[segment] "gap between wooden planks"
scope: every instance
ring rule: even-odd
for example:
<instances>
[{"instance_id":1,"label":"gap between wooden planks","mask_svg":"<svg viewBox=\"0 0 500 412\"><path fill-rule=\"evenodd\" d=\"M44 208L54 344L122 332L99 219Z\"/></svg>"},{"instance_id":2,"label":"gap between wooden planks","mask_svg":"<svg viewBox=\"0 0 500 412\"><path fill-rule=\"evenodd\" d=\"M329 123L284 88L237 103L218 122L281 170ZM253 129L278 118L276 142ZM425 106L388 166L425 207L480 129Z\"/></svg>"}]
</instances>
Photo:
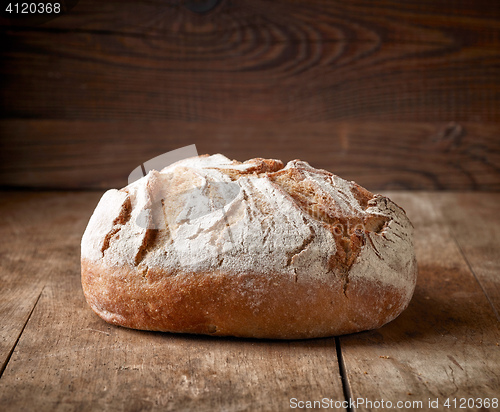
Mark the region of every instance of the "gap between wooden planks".
<instances>
[{"instance_id":1,"label":"gap between wooden planks","mask_svg":"<svg viewBox=\"0 0 500 412\"><path fill-rule=\"evenodd\" d=\"M50 249L58 263L51 274L40 274L43 291L26 325L24 318L11 321L13 353L0 380L0 402L3 410L46 410L78 408L82 410L104 409L133 411L138 410L252 410L276 411L289 409L290 399L320 399L325 395L334 399L344 399L334 339L320 339L309 341L262 341L239 339L226 339L144 332L111 326L99 319L88 307L81 292L80 277L79 246L81 235L99 197L99 193L52 194L52 202L44 201L45 194L33 193L23 197L25 219L18 222L23 229L23 238L27 243L34 242L27 234L38 218L41 232L56 224L59 228L50 240ZM36 298L24 293L23 284L14 288L21 298L18 303L29 314ZM26 260L25 264L33 275L44 262ZM0 295L13 292L2 288ZM19 193L6 195L17 199ZM51 213L40 211L49 208Z\"/></svg>"},{"instance_id":2,"label":"gap between wooden planks","mask_svg":"<svg viewBox=\"0 0 500 412\"><path fill-rule=\"evenodd\" d=\"M82 410L151 410L174 411L255 410L276 411L289 409L289 398L317 399L327 395L338 399L343 396L337 366L335 343L333 339L291 342L281 341L259 341L165 334L130 330L105 324L90 311L79 291L79 279L74 276L52 282L47 285L0 382L0 401L14 410L36 406L37 410L70 409L77 405Z\"/></svg>"},{"instance_id":3,"label":"gap between wooden planks","mask_svg":"<svg viewBox=\"0 0 500 412\"><path fill-rule=\"evenodd\" d=\"M76 246L81 236L81 229L89 219L89 206L97 201L99 195L95 193L80 193L76 195L70 192L37 193L29 192L0 192L0 210L2 217L0 228L0 337L0 375L1 375L45 285L52 275L63 276L67 271L67 262L80 252Z\"/></svg>"},{"instance_id":4,"label":"gap between wooden planks","mask_svg":"<svg viewBox=\"0 0 500 412\"><path fill-rule=\"evenodd\" d=\"M354 398L364 398L370 400L409 401L414 409L414 401L422 402L422 410L432 410L427 400L439 398L441 408L447 398L487 398L498 397L500 384L500 329L491 302L484 292L495 291L487 283L483 288L472 273L462 251L476 251L475 257L482 252L477 242L468 245L463 232L459 230L460 240L466 244L461 250L451 232L457 232L456 224L462 224L467 215L471 221L465 224L474 239L489 232L476 233L482 226L495 224L499 220L482 221L482 200L492 203L491 197L499 199L500 194L392 193L390 197L405 208L415 227L415 244L419 268L419 277L415 294L407 310L393 322L375 331L340 337L342 360L345 366L349 394ZM498 282L498 257L489 256L490 267L496 266L497 279L489 278L490 282ZM457 202L463 196L473 198L475 202ZM460 217L452 227L449 219ZM362 406L358 410L371 410Z\"/></svg>"},{"instance_id":5,"label":"gap between wooden planks","mask_svg":"<svg viewBox=\"0 0 500 412\"><path fill-rule=\"evenodd\" d=\"M15 193L2 203L4 215L17 217L9 232L11 241L1 243L6 255L19 257L2 268L2 282L14 273L28 281L38 277L38 290L44 286L41 296L26 325L26 319L35 305L37 294L23 281L8 290L19 296L17 308L25 315L16 318L7 313L11 326L9 353L15 348L0 382L0 402L12 410L35 407L39 410L81 408L85 410L100 408L127 410L147 409L170 410L211 410L225 408L229 410L289 410L289 398L316 400L326 396L335 399L344 399L344 395L372 400L423 400L459 396L491 397L499 384L499 330L493 311L453 238L467 240L448 227L449 217L467 213L467 202L457 203L453 213L442 214L459 198L454 194L394 193L390 196L405 208L416 227L415 239L420 271L418 287L410 307L395 321L378 330L339 338L346 385L343 389L340 379L334 339L288 342L239 340L139 332L109 326L98 319L87 307L80 290L78 246L81 234L98 198L99 193L47 194L41 193L29 194ZM494 204L487 194L477 194L475 206L477 222L468 229L485 227L488 215L480 204ZM462 251L480 252L481 244L463 245ZM47 262L51 273L37 271ZM42 259L36 259L36 253L46 253ZM22 258L19 250L28 250Z\"/></svg>"}]
</instances>

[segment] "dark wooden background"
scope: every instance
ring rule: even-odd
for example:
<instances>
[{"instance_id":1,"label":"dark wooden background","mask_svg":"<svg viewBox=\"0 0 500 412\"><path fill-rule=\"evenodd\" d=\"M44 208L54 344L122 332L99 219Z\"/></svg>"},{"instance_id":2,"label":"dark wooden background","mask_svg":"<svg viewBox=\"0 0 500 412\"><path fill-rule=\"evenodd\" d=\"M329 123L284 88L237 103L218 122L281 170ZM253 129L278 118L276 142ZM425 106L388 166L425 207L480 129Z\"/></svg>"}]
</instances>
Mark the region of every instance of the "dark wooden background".
<instances>
[{"instance_id":1,"label":"dark wooden background","mask_svg":"<svg viewBox=\"0 0 500 412\"><path fill-rule=\"evenodd\" d=\"M199 153L221 153L241 161L251 157L300 158L374 190L397 189L500 190L500 2L491 0L374 0L332 1L310 0L224 0L215 10L201 16L186 9L180 1L81 0L70 13L38 26L6 24L0 26L0 184L4 187L67 188L103 188L124 186L131 170L149 158L195 142Z\"/></svg>"}]
</instances>

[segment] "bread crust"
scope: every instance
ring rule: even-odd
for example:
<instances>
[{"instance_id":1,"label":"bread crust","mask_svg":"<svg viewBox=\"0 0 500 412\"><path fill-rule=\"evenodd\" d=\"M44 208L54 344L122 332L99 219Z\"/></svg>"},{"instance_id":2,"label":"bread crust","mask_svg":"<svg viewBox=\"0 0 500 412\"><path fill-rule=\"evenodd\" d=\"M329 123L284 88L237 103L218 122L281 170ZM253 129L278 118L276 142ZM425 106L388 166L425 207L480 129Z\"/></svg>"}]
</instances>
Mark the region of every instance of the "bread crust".
<instances>
[{"instance_id":1,"label":"bread crust","mask_svg":"<svg viewBox=\"0 0 500 412\"><path fill-rule=\"evenodd\" d=\"M403 210L385 197L373 194L353 182L347 182L328 172L311 168L306 162L294 161L284 167L280 160L256 159L241 163L218 156L201 157L201 164L182 162L148 176L120 191L107 191L94 213L82 240L82 284L85 297L94 311L107 322L135 329L257 338L296 339L339 335L377 328L397 317L408 305L415 287L417 270L412 241L412 226ZM219 209L187 219L183 213L194 208L181 195L200 186L199 176L206 180L202 189L210 192L199 200L224 198ZM220 180L229 185L222 194L216 184ZM147 212L143 227L137 223L143 211ZM161 205L158 211L151 205Z\"/></svg>"},{"instance_id":2,"label":"bread crust","mask_svg":"<svg viewBox=\"0 0 500 412\"><path fill-rule=\"evenodd\" d=\"M83 261L82 268L84 292L90 306L101 318L110 323L136 329L257 338L286 339L299 339L331 336L378 328L396 317L406 307L399 292L393 288L383 288L362 280L355 280L344 295L341 282L337 280L331 283L319 282L297 283L292 279L273 274L191 273L159 274L152 270L140 276L135 269L125 267L112 269Z\"/></svg>"}]
</instances>

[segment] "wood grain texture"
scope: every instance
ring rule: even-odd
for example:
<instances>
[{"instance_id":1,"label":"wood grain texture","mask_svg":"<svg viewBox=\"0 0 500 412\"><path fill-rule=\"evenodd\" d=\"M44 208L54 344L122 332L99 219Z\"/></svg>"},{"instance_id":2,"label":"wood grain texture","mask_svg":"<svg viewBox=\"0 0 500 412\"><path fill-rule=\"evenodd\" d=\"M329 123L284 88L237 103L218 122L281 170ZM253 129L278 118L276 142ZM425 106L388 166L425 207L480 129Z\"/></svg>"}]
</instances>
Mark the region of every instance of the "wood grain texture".
<instances>
[{"instance_id":1,"label":"wood grain texture","mask_svg":"<svg viewBox=\"0 0 500 412\"><path fill-rule=\"evenodd\" d=\"M1 73L3 87L1 113L6 118L122 119L208 121L242 120L313 121L357 119L415 121L471 120L496 121L499 115L500 66L500 6L487 1L470 4L442 1L437 4L376 2L300 1L228 1L208 16L199 16L181 7L163 2L102 2L82 0L70 14L33 29L5 27L1 32L3 47Z\"/></svg>"},{"instance_id":2,"label":"wood grain texture","mask_svg":"<svg viewBox=\"0 0 500 412\"><path fill-rule=\"evenodd\" d=\"M144 410L159 411L228 411L249 410L276 411L289 410L289 398L320 399L325 393L337 399L343 396L333 339L290 342L223 339L136 331L108 325L94 315L87 305L80 290L79 266L77 261L71 265L72 274L55 280L47 285L0 382L0 399L5 411L32 410L48 411L77 409L82 411L105 410L134 411Z\"/></svg>"},{"instance_id":3,"label":"wood grain texture","mask_svg":"<svg viewBox=\"0 0 500 412\"><path fill-rule=\"evenodd\" d=\"M140 164L163 153L195 143L199 154L221 153L240 161L255 157L277 158L286 161L297 159L307 160L314 167L326 169L346 179L355 181L373 191L392 189L420 189L484 190L495 191L500 190L500 128L498 124L442 122L433 123L365 122L307 122L288 124L269 122L234 122L198 124L189 122L162 121L154 122L103 122L39 120L0 120L0 127L0 184L15 186L62 188L120 188L126 185L129 173Z\"/></svg>"},{"instance_id":4,"label":"wood grain texture","mask_svg":"<svg viewBox=\"0 0 500 412\"><path fill-rule=\"evenodd\" d=\"M100 192L1 192L0 212L6 224L0 225L0 321L3 343L0 361L9 360L0 378L0 403L2 411L37 410L109 410L132 411L138 410L187 411L289 410L291 397L302 400L345 399L339 373L335 338L285 342L205 337L134 331L106 324L94 314L85 302L80 285L79 243L85 225L100 196ZM496 239L496 230L486 230L485 221L496 227L499 222L491 217L499 195L487 193L459 194L387 192L389 196L406 209L416 228L416 249L420 272L416 293L408 309L394 321L379 330L339 337L350 396L372 400L411 401L464 396L480 397L497 396L500 383L500 328L490 303L469 267L478 275L484 268L476 262L481 257L495 265L499 257L479 242L481 234L491 240ZM474 213L479 217L461 230L454 229L463 216ZM430 410L424 402L421 410Z\"/></svg>"},{"instance_id":5,"label":"wood grain texture","mask_svg":"<svg viewBox=\"0 0 500 412\"><path fill-rule=\"evenodd\" d=\"M17 193L2 193L2 197L13 207L2 210L13 223L16 215L23 229L19 235L22 240L9 247L2 243L2 256L8 255L17 269L9 272L10 277L16 280L20 290L13 295L19 299L18 309L32 305L33 296L31 283L39 277L43 291L0 380L0 403L2 411L35 410L39 411L70 410L90 411L97 410L135 411L140 410L175 411L253 410L272 411L289 410L290 398L320 399L326 394L336 399L343 398L334 338L294 342L212 338L136 331L108 325L94 314L86 303L81 290L79 245L84 226L97 201L98 192L73 194ZM3 310L3 298L10 292L2 287L0 299L0 324L17 324L18 329L24 326L25 318ZM39 251L19 261L23 250ZM59 228L46 234L54 224ZM42 250L45 258L40 260Z\"/></svg>"},{"instance_id":6,"label":"wood grain texture","mask_svg":"<svg viewBox=\"0 0 500 412\"><path fill-rule=\"evenodd\" d=\"M226 0L212 12L202 16L187 10L180 1L153 0L145 2L83 0L68 14L37 27L0 25L0 142L1 148L0 185L69 188L115 187L140 161L187 144L196 143L201 152L220 152L241 160L257 156L302 158L352 178L375 190L391 188L415 189L498 190L500 185L498 151L500 104L500 3L491 1L455 2L450 0L394 2L390 1L256 0ZM42 149L40 157L33 149Z\"/></svg>"},{"instance_id":7,"label":"wood grain texture","mask_svg":"<svg viewBox=\"0 0 500 412\"><path fill-rule=\"evenodd\" d=\"M346 368L351 396L396 401L423 401L422 410L432 410L426 402L440 398L442 408L445 398L475 397L497 397L500 384L500 325L488 301L451 234L441 210L434 208L432 201L440 196L421 193L412 195L395 193L390 196L406 210L415 227L415 244L419 269L419 277L414 297L407 310L394 321L378 330L340 338L342 355ZM364 406L358 410L370 410ZM487 196L478 196L478 201Z\"/></svg>"},{"instance_id":8,"label":"wood grain texture","mask_svg":"<svg viewBox=\"0 0 500 412\"><path fill-rule=\"evenodd\" d=\"M451 233L465 257L469 266L486 294L494 310L500 322L500 253L499 249L500 241L500 218L499 214L500 194L492 194L486 197L477 197L472 193L459 193L457 194L444 194L432 198L433 206L441 212L450 229Z\"/></svg>"},{"instance_id":9,"label":"wood grain texture","mask_svg":"<svg viewBox=\"0 0 500 412\"><path fill-rule=\"evenodd\" d=\"M91 203L97 203L98 198L95 193L79 195L85 206L82 210L81 204L75 204L71 195L66 193L52 194L43 193L33 194L18 192L1 192L0 197L0 213L3 217L0 229L0 376L20 335L48 279L56 272L63 276L68 273L66 266L68 259L76 259L79 255L79 250L74 247L78 243L91 211Z\"/></svg>"}]
</instances>

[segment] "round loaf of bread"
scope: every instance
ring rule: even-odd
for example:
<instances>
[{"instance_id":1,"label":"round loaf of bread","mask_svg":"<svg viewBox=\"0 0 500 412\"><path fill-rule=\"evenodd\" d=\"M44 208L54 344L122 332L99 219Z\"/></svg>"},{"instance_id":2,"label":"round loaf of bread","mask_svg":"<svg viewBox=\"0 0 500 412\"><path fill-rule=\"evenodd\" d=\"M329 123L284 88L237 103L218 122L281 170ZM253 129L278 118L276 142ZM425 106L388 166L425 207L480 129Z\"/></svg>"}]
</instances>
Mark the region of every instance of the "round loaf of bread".
<instances>
[{"instance_id":1,"label":"round loaf of bread","mask_svg":"<svg viewBox=\"0 0 500 412\"><path fill-rule=\"evenodd\" d=\"M394 319L407 307L415 288L417 270L412 238L412 226L403 209L384 196L373 194L353 182L348 182L329 172L313 168L305 161L293 160L284 167L282 161L258 158L241 163L218 154L181 160L160 171L152 170L144 177L120 190L110 190L105 193L94 211L82 239L81 259L83 291L88 302L95 312L107 322L135 329L261 338L293 339L333 336L377 328Z\"/></svg>"}]
</instances>

